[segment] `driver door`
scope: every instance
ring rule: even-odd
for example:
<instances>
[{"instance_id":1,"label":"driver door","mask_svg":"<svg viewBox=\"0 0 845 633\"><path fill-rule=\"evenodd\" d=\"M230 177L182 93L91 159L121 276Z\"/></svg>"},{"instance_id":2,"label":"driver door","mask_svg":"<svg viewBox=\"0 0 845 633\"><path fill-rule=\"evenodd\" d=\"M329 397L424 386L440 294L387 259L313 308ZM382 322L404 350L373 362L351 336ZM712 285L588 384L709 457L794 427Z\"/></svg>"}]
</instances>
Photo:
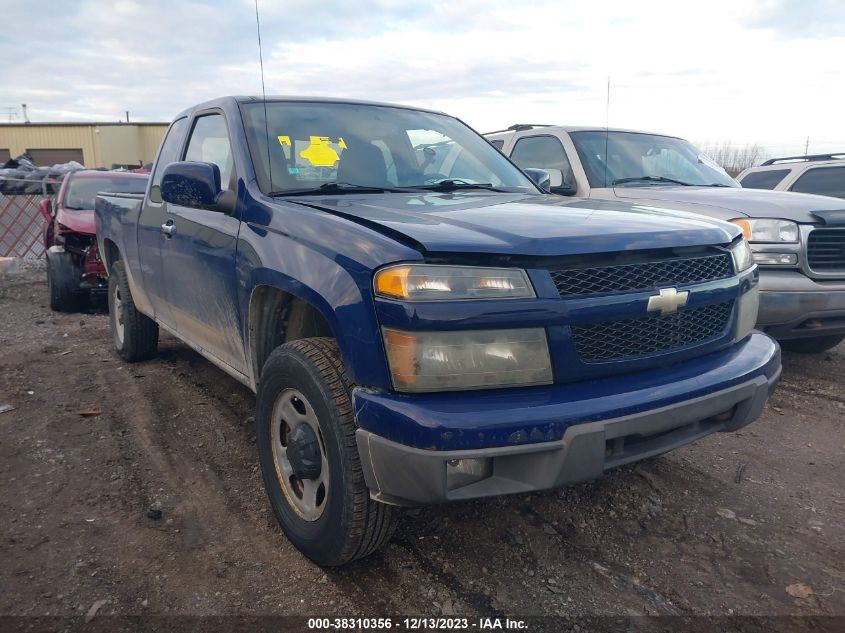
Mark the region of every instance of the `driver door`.
<instances>
[{"instance_id":1,"label":"driver door","mask_svg":"<svg viewBox=\"0 0 845 633\"><path fill-rule=\"evenodd\" d=\"M166 270L168 302L172 307L177 333L190 343L242 374L246 374L246 368L238 301L238 280L235 267L237 238L240 224L238 210L231 214L214 210L190 208L166 202L166 218L162 230L165 235L162 252ZM237 178L226 120L222 112L214 110L198 114L194 119L183 160L216 164L220 170L222 188L237 191Z\"/></svg>"}]
</instances>

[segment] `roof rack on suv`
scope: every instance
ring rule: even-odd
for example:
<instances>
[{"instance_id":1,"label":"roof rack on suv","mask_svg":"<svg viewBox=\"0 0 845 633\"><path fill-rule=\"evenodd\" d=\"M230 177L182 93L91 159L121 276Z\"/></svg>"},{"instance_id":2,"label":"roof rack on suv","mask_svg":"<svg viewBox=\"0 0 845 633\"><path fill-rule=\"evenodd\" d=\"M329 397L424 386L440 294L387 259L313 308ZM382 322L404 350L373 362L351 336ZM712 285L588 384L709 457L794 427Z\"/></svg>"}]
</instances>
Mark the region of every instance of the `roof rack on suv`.
<instances>
[{"instance_id":1,"label":"roof rack on suv","mask_svg":"<svg viewBox=\"0 0 845 633\"><path fill-rule=\"evenodd\" d=\"M492 134L511 131L515 132L528 130L539 127L552 127L552 124L514 124L505 129L501 130L497 130L489 132L483 134Z\"/></svg>"},{"instance_id":2,"label":"roof rack on suv","mask_svg":"<svg viewBox=\"0 0 845 633\"><path fill-rule=\"evenodd\" d=\"M807 162L840 159L845 159L845 152L840 152L838 153L794 156L774 158L764 161L760 166L766 166L782 162L791 161L803 161Z\"/></svg>"}]
</instances>

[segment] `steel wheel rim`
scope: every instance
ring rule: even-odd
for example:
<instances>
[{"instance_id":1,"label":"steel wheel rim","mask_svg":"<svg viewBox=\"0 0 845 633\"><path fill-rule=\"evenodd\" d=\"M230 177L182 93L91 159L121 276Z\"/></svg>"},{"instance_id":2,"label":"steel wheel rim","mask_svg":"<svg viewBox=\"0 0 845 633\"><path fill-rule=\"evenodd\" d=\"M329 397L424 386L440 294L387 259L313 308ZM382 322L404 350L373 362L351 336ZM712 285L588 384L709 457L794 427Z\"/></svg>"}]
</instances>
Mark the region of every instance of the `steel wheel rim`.
<instances>
[{"instance_id":1,"label":"steel wheel rim","mask_svg":"<svg viewBox=\"0 0 845 633\"><path fill-rule=\"evenodd\" d=\"M329 494L329 468L323 436L316 414L310 403L301 392L295 389L285 389L279 394L273 407L271 419L271 442L274 464L278 482L291 508L303 519L310 522L318 520L324 512ZM317 436L321 460L321 472L317 479L297 479L287 455L287 435L300 424L308 424Z\"/></svg>"},{"instance_id":2,"label":"steel wheel rim","mask_svg":"<svg viewBox=\"0 0 845 633\"><path fill-rule=\"evenodd\" d=\"M122 307L122 303L120 295L120 290L117 284L115 284L113 292L112 318L114 326L115 335L120 345L122 345L124 340L124 317Z\"/></svg>"}]
</instances>

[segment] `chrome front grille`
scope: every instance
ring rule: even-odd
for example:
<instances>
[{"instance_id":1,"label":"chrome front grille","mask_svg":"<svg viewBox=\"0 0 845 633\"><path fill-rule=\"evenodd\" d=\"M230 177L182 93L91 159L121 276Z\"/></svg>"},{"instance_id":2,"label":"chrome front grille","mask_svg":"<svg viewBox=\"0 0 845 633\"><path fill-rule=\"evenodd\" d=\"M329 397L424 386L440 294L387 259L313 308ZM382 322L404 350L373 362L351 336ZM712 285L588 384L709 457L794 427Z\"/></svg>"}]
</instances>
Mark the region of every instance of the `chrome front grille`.
<instances>
[{"instance_id":1,"label":"chrome front grille","mask_svg":"<svg viewBox=\"0 0 845 633\"><path fill-rule=\"evenodd\" d=\"M816 228L810 232L807 238L807 262L810 269L821 272L827 272L840 270L845 271L845 229L833 228Z\"/></svg>"}]
</instances>

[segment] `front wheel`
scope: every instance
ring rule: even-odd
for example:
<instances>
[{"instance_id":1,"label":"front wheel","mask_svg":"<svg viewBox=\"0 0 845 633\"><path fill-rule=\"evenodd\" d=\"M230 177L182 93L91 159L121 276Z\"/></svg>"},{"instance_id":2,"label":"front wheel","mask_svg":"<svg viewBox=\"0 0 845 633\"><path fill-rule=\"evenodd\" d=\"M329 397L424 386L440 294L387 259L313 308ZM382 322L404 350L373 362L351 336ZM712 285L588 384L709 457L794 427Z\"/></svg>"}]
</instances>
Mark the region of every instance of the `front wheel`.
<instances>
[{"instance_id":1,"label":"front wheel","mask_svg":"<svg viewBox=\"0 0 845 633\"><path fill-rule=\"evenodd\" d=\"M79 309L80 301L79 292L81 277L81 269L70 252L55 252L47 250L46 254L48 289L51 309L58 312L74 312Z\"/></svg>"},{"instance_id":2,"label":"front wheel","mask_svg":"<svg viewBox=\"0 0 845 633\"><path fill-rule=\"evenodd\" d=\"M845 339L845 335L827 335L823 336L805 338L791 339L780 342L781 347L786 351L809 354L814 353L820 353L831 349L837 346Z\"/></svg>"},{"instance_id":3,"label":"front wheel","mask_svg":"<svg viewBox=\"0 0 845 633\"><path fill-rule=\"evenodd\" d=\"M336 343L329 338L308 338L285 344L273 351L263 369L257 395L256 434L262 476L274 515L291 543L307 557L322 566L338 566L371 554L389 539L395 525L396 512L392 507L372 501L365 483L355 439L356 426L352 409L351 390Z\"/></svg>"}]
</instances>

